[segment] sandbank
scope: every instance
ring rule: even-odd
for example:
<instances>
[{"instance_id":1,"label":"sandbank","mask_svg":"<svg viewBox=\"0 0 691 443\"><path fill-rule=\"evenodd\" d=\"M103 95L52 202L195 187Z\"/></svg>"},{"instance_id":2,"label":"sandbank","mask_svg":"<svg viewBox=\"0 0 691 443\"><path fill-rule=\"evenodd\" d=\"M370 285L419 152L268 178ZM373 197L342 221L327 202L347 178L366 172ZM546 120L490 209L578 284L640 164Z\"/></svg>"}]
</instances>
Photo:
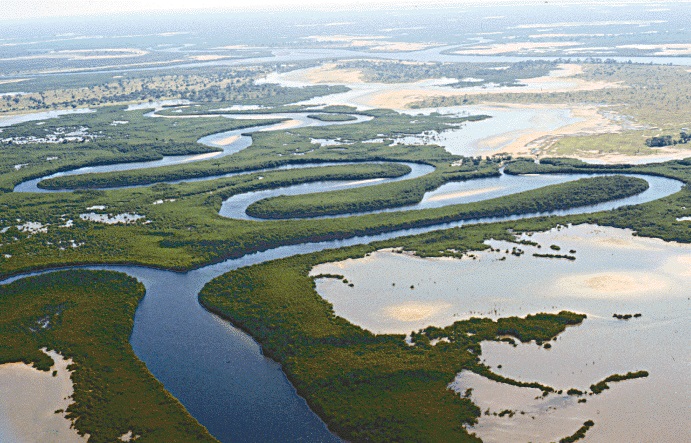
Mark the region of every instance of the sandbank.
<instances>
[{"instance_id":1,"label":"sandbank","mask_svg":"<svg viewBox=\"0 0 691 443\"><path fill-rule=\"evenodd\" d=\"M385 315L395 320L403 322L415 322L427 319L436 315L445 310L451 308L451 304L443 302L411 302L413 301L389 306L384 308Z\"/></svg>"},{"instance_id":2,"label":"sandbank","mask_svg":"<svg viewBox=\"0 0 691 443\"><path fill-rule=\"evenodd\" d=\"M503 187L499 186L493 187L488 187L480 189L465 191L461 191L452 193L436 195L426 199L428 201L442 201L451 199L472 196L492 192L503 189Z\"/></svg>"},{"instance_id":3,"label":"sandbank","mask_svg":"<svg viewBox=\"0 0 691 443\"><path fill-rule=\"evenodd\" d=\"M66 368L72 362L55 352L43 350L54 360L54 365L49 372L40 371L24 363L12 363L0 365L0 419L20 442L70 443L87 441L86 437L80 437L75 429L71 428L71 423L65 416L64 412L56 413L57 409L65 411L71 402L70 398L73 392L71 373ZM53 376L52 371L57 371L57 375Z\"/></svg>"},{"instance_id":4,"label":"sandbank","mask_svg":"<svg viewBox=\"0 0 691 443\"><path fill-rule=\"evenodd\" d=\"M619 271L571 275L557 279L556 286L572 292L577 296L591 298L615 298L623 296L630 297L634 296L647 298L663 296L670 285L668 281L652 272Z\"/></svg>"},{"instance_id":5,"label":"sandbank","mask_svg":"<svg viewBox=\"0 0 691 443\"><path fill-rule=\"evenodd\" d=\"M301 125L302 124L299 120L291 119L262 130L259 132L266 132L273 131L290 129Z\"/></svg>"}]
</instances>

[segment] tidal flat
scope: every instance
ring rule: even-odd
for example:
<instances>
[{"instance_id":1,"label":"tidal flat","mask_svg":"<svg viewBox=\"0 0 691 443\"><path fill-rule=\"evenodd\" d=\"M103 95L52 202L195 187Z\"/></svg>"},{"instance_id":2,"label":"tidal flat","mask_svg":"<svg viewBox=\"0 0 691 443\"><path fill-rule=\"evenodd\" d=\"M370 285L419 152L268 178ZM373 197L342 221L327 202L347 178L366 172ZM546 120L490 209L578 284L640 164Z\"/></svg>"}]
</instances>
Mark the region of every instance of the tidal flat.
<instances>
[{"instance_id":1,"label":"tidal flat","mask_svg":"<svg viewBox=\"0 0 691 443\"><path fill-rule=\"evenodd\" d=\"M510 442L519 437L528 441L552 441L573 433L587 419L597 423L587 434L594 441L676 441L690 426L687 394L690 386L686 370L691 359L687 337L682 333L690 327L688 288L691 283L691 246L635 236L633 231L589 225L579 225L519 237L519 243L489 240L492 251L472 252L460 259L422 258L395 250L379 250L364 258L317 265L311 275L325 274L342 275L348 283L332 278L317 279L317 292L333 305L336 314L375 333L408 333L430 325L443 326L472 317L496 318L565 309L589 316L580 326L566 329L548 350L533 343L513 345L502 342L482 343L482 361L502 376L528 382L537 381L565 391L571 388L587 391L589 386L612 374L643 370L651 372L648 378L617 383L600 395L580 397L554 394L538 399L540 391L504 385L464 371L449 386L462 394L470 387L473 401L490 415L482 414L477 425L468 429L487 442ZM538 253L569 254L577 257L573 260L532 256ZM622 321L612 315L642 313L640 317ZM515 413L499 417L492 414L508 409Z\"/></svg>"}]
</instances>

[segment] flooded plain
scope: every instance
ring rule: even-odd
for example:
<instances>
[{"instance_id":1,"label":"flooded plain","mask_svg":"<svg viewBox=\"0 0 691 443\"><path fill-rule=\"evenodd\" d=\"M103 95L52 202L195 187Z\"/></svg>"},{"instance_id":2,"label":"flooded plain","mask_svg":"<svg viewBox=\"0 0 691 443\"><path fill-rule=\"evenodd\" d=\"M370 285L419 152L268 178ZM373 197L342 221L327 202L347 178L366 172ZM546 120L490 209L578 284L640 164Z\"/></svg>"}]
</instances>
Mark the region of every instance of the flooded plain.
<instances>
[{"instance_id":1,"label":"flooded plain","mask_svg":"<svg viewBox=\"0 0 691 443\"><path fill-rule=\"evenodd\" d=\"M323 273L344 275L353 288L336 279L317 279L317 291L334 306L336 314L377 333L405 333L430 325L443 326L475 316L495 318L541 312L557 312L564 309L589 315L582 325L565 330L548 350L531 343L514 347L508 343L488 342L482 344L482 358L497 374L524 381L536 381L561 389L576 388L582 390L612 374L647 369L650 377L610 384L610 389L599 395L587 396L584 404L575 397L552 394L536 401L540 391L501 384L464 371L449 386L461 393L472 387L472 398L483 411L490 409L471 430L486 442L553 441L575 432L587 419L595 422L585 441L678 441L691 425L688 393L691 389L688 373L691 357L688 337L684 333L691 325L690 304L691 270L691 246L634 236L631 231L583 224L521 238L539 243L542 248L499 241L488 242L497 252L479 252L462 259L425 259L391 250L378 251L365 258L320 265L312 269L312 275ZM550 253L575 255L576 260L537 258L532 253ZM619 321L612 314L639 314L640 318ZM516 415L499 417L492 414L509 408ZM526 253L516 257L509 252L516 246ZM551 245L559 247L561 252L552 251Z\"/></svg>"}]
</instances>

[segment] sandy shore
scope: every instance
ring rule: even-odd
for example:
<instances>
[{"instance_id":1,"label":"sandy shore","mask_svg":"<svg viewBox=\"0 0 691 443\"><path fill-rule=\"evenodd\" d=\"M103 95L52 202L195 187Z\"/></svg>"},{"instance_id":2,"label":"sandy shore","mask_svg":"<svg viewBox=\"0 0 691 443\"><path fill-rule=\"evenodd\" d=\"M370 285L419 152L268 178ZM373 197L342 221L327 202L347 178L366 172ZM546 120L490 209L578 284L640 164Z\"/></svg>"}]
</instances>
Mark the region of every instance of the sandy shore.
<instances>
[{"instance_id":1,"label":"sandy shore","mask_svg":"<svg viewBox=\"0 0 691 443\"><path fill-rule=\"evenodd\" d=\"M578 46L580 44L574 41L570 42L562 42L553 41L549 42L529 42L507 43L502 43L487 45L480 45L473 47L456 50L452 53L462 55L498 55L517 52L525 52L538 53L554 51L559 48L574 46Z\"/></svg>"},{"instance_id":2,"label":"sandy shore","mask_svg":"<svg viewBox=\"0 0 691 443\"><path fill-rule=\"evenodd\" d=\"M11 363L0 366L0 428L8 429L19 442L65 443L86 441L86 438L80 437L75 430L71 428L71 422L65 418L64 413L56 413L55 410L65 410L71 402L70 397L73 391L70 373L67 368L71 361L52 351L45 352L56 362L49 372L43 372L22 363ZM53 376L52 371L57 371L57 375Z\"/></svg>"},{"instance_id":3,"label":"sandy shore","mask_svg":"<svg viewBox=\"0 0 691 443\"><path fill-rule=\"evenodd\" d=\"M621 126L617 123L599 113L599 109L595 106L582 105L569 107L571 116L579 120L575 122L550 131L527 130L517 133L503 134L494 138L485 139L479 145L487 150L497 146L501 146L500 151L516 155L530 155L536 150L541 151L550 147L560 139L566 136L578 136L617 132L621 130ZM534 110L547 109L564 109L564 106L554 105L498 105L501 107L515 109L530 109Z\"/></svg>"},{"instance_id":4,"label":"sandy shore","mask_svg":"<svg viewBox=\"0 0 691 443\"><path fill-rule=\"evenodd\" d=\"M187 159L183 162L182 163L190 162L208 159L211 158L218 156L222 152L209 152L211 153L207 153L194 156Z\"/></svg>"},{"instance_id":5,"label":"sandy shore","mask_svg":"<svg viewBox=\"0 0 691 443\"><path fill-rule=\"evenodd\" d=\"M265 129L264 129L259 132L266 132L273 131L290 129L301 125L301 122L297 120L293 119L280 123Z\"/></svg>"},{"instance_id":6,"label":"sandy shore","mask_svg":"<svg viewBox=\"0 0 691 443\"><path fill-rule=\"evenodd\" d=\"M442 201L451 199L471 196L478 195L495 191L503 189L500 185L495 187L489 187L480 189L465 191L461 191L453 193L444 194L436 195L425 200L429 201Z\"/></svg>"},{"instance_id":7,"label":"sandy shore","mask_svg":"<svg viewBox=\"0 0 691 443\"><path fill-rule=\"evenodd\" d=\"M240 139L240 135L235 135L214 141L213 144L222 146L226 146L231 144Z\"/></svg>"}]
</instances>

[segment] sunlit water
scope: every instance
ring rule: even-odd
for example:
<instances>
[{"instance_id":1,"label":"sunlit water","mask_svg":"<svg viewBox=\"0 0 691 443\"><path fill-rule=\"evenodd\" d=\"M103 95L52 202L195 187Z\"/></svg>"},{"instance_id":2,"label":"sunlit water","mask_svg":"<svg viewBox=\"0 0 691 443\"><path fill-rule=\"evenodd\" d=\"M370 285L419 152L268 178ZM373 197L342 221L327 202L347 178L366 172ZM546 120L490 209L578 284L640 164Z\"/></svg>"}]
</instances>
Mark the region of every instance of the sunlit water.
<instances>
[{"instance_id":1,"label":"sunlit water","mask_svg":"<svg viewBox=\"0 0 691 443\"><path fill-rule=\"evenodd\" d=\"M597 424L589 431L587 441L677 441L690 427L688 394L691 387L688 376L691 354L686 332L690 328L691 246L635 237L630 231L584 225L524 237L541 244L543 248L493 241L489 243L502 252L476 252L477 259L425 259L383 250L364 258L316 266L311 273L343 274L354 287L335 279L318 279L317 291L334 306L336 314L372 331L404 333L433 324L441 327L472 316L496 318L565 309L589 315L581 326L569 328L547 350L532 344L483 343L483 360L500 374L526 381L538 381L564 390L573 387L583 390L611 374L639 370L650 371L649 378L610 384L611 389L580 404L572 397L552 395L543 400L533 400L541 392L502 385L468 373L459 374L452 386L460 392L473 387L473 399L482 409L497 412L506 409L527 412L510 417L482 416L474 431L486 442L553 441L572 433L590 418ZM533 253L549 253L553 244L560 246L562 255L574 250L575 261L531 257ZM626 321L613 318L613 314L641 313L643 317ZM517 245L526 252L521 258L505 253Z\"/></svg>"}]
</instances>

